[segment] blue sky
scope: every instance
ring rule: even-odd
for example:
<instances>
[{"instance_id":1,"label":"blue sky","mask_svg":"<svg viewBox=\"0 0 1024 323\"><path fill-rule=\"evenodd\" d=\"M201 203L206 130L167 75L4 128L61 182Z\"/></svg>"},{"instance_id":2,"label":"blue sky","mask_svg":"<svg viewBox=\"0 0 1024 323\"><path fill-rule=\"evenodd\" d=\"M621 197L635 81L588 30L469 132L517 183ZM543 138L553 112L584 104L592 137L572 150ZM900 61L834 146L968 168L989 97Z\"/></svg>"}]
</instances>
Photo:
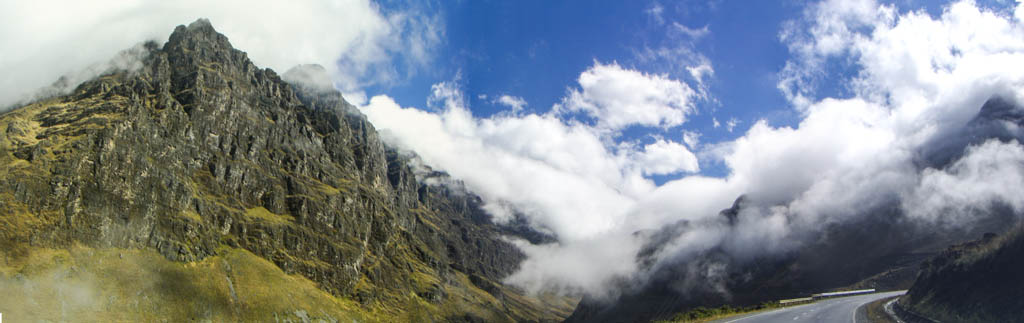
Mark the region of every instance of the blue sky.
<instances>
[{"instance_id":1,"label":"blue sky","mask_svg":"<svg viewBox=\"0 0 1024 323\"><path fill-rule=\"evenodd\" d=\"M791 125L797 120L776 86L778 73L788 57L786 47L777 40L782 22L797 17L804 7L786 2L688 1L667 3L638 1L610 1L583 4L566 1L454 1L444 3L438 10L443 13L446 35L437 52L434 65L418 72L405 82L367 87L368 94L387 94L404 106L425 107L432 85L440 81L458 79L474 115L484 117L509 108L492 102L495 97L504 94L521 97L528 102L527 111L539 113L547 112L566 95L567 87L575 86L577 77L596 61L607 63L616 62L624 67L694 83L692 77L672 59L646 60L639 56L645 48L685 46L713 61L714 75L707 83L711 98L697 101L698 111L683 125L662 131L666 137L681 141L681 129L700 132L702 142L714 142L734 138L755 119L768 119L772 124ZM678 33L674 23L696 30L705 28L709 31L697 40ZM646 136L652 129L632 129L624 133L623 138L650 141ZM722 168L710 165L703 172L721 176ZM727 130L725 124L733 118L739 122L733 133ZM717 119L722 125L715 129L712 119Z\"/></svg>"},{"instance_id":2,"label":"blue sky","mask_svg":"<svg viewBox=\"0 0 1024 323\"><path fill-rule=\"evenodd\" d=\"M779 36L785 22L799 19L810 1L606 1L590 2L556 1L444 1L440 3L412 5L418 9L438 13L445 31L431 63L410 73L402 81L371 85L364 89L369 95L386 94L403 106L426 108L432 85L444 81L455 81L468 99L467 105L476 117L487 117L509 108L494 101L498 95L513 95L527 101L526 112L545 113L566 96L567 88L575 86L580 73L595 63L617 63L626 68L652 74L660 74L697 86L685 69L687 57L645 59L642 54L645 49L685 47L709 61L715 73L704 82L709 96L696 101L697 112L688 116L687 123L667 129L631 127L616 139L650 143L652 134L679 141L683 130L698 132L702 143L714 143L735 139L756 120L764 120L774 126L796 126L801 118L777 87L780 72L791 55ZM857 74L848 61L837 60L829 63L830 73L819 83L815 93L823 97L843 97L851 95L845 81ZM907 0L892 3L901 11L923 10L933 15L941 14L944 2ZM723 177L728 170L712 160L701 160L701 174ZM409 9L409 4L385 1L381 4L384 11ZM695 38L679 33L677 25L694 30L707 30L703 35ZM982 6L1007 7L1006 1L979 1ZM676 176L651 176L659 185ZM731 119L738 125L731 131L725 126Z\"/></svg>"}]
</instances>

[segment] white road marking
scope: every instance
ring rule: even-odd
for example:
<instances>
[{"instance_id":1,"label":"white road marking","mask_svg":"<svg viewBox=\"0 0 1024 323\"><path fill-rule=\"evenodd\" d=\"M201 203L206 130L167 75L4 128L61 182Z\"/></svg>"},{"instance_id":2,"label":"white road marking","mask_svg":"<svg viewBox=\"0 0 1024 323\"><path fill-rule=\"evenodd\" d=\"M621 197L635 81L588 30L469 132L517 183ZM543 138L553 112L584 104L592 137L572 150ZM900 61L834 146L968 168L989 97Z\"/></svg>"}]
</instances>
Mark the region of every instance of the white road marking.
<instances>
[{"instance_id":1,"label":"white road marking","mask_svg":"<svg viewBox=\"0 0 1024 323\"><path fill-rule=\"evenodd\" d=\"M898 323L906 323L900 319L894 312L894 311L892 307L894 303L899 299L897 298L886 303L884 307L885 312L889 315L889 317L893 319Z\"/></svg>"},{"instance_id":2,"label":"white road marking","mask_svg":"<svg viewBox=\"0 0 1024 323\"><path fill-rule=\"evenodd\" d=\"M732 323L764 315L787 311L788 310L793 309L791 308L783 308L783 309L771 311L764 312L757 314L740 318L733 320L725 322L726 323Z\"/></svg>"},{"instance_id":3,"label":"white road marking","mask_svg":"<svg viewBox=\"0 0 1024 323\"><path fill-rule=\"evenodd\" d=\"M851 319L852 323L857 323L856 320L856 316L857 310L858 310L860 306L856 306L852 312L852 316Z\"/></svg>"}]
</instances>

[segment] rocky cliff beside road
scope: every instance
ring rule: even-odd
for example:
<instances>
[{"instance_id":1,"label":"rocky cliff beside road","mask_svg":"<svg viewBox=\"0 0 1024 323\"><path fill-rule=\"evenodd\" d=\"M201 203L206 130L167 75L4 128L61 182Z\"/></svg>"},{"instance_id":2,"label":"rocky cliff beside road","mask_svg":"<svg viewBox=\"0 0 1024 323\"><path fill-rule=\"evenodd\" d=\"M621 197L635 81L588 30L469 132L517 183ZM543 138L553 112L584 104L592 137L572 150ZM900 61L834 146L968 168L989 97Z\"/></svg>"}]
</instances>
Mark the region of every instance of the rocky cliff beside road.
<instances>
[{"instance_id":1,"label":"rocky cliff beside road","mask_svg":"<svg viewBox=\"0 0 1024 323\"><path fill-rule=\"evenodd\" d=\"M175 29L165 44L145 43L136 69L111 71L76 87L71 93L40 100L0 115L0 275L9 290L26 294L0 301L0 308L12 321L18 314L37 319L61 320L70 315L87 318L147 319L169 314L195 319L233 320L257 318L389 321L393 319L459 321L554 321L566 316L574 304L566 298L551 297L541 301L501 284L501 279L515 270L524 255L501 236L532 232L492 224L476 196L455 187L426 185L424 178L443 174L411 168L410 156L384 145L373 126L333 88L321 86L326 72L315 66L301 66L282 76L256 66L204 19ZM88 295L105 299L104 306L66 307L75 301L44 300L46 282L77 282ZM55 298L75 296L59 283L50 289ZM108 276L110 269L134 273L126 280ZM150 281L191 282L188 288L171 283L154 288ZM296 292L318 301L303 301L283 291ZM197 294L206 295L201 304L188 298ZM197 282L193 277L225 277Z\"/></svg>"}]
</instances>

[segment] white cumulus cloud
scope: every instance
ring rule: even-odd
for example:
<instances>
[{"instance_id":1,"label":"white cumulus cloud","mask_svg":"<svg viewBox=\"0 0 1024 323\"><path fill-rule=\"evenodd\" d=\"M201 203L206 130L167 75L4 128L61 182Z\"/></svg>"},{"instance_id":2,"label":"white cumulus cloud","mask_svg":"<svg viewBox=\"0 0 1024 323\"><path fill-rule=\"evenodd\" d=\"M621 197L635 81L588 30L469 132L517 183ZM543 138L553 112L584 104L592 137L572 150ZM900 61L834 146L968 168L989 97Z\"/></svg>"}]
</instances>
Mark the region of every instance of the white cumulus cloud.
<instances>
[{"instance_id":1,"label":"white cumulus cloud","mask_svg":"<svg viewBox=\"0 0 1024 323\"><path fill-rule=\"evenodd\" d=\"M616 131L632 125L652 127L669 127L681 125L686 121L686 116L695 113L696 109L694 104L697 94L689 85L682 81L670 79L666 75L652 74L623 68L616 63L606 64L597 62L592 66L578 77L579 89L571 89L568 95L555 110L569 112L581 111L596 119L599 128Z\"/></svg>"},{"instance_id":2,"label":"white cumulus cloud","mask_svg":"<svg viewBox=\"0 0 1024 323\"><path fill-rule=\"evenodd\" d=\"M643 151L638 158L638 165L644 174L651 175L664 175L682 172L695 172L699 171L699 167L697 157L684 146L676 142L672 142L661 139L645 146Z\"/></svg>"},{"instance_id":3,"label":"white cumulus cloud","mask_svg":"<svg viewBox=\"0 0 1024 323\"><path fill-rule=\"evenodd\" d=\"M520 97L505 94L498 97L495 101L496 103L504 105L512 109L512 114L518 113L523 110L523 109L527 104L526 100Z\"/></svg>"}]
</instances>

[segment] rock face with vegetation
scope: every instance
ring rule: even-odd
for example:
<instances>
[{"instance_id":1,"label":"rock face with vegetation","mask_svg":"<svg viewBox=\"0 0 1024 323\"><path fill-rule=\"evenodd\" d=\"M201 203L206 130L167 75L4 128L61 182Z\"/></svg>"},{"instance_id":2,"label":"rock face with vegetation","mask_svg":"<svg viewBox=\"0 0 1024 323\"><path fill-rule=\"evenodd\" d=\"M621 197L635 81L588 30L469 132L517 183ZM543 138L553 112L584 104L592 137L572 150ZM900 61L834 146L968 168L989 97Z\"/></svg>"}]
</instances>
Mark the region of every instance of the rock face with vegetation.
<instances>
[{"instance_id":1,"label":"rock face with vegetation","mask_svg":"<svg viewBox=\"0 0 1024 323\"><path fill-rule=\"evenodd\" d=\"M988 234L980 240L953 246L934 258L922 264L920 273L907 295L901 298L900 304L906 308L930 318L945 322L1019 322L1024 320L1024 286L1020 276L1024 271L1024 227L1019 227L1001 236Z\"/></svg>"},{"instance_id":2,"label":"rock face with vegetation","mask_svg":"<svg viewBox=\"0 0 1024 323\"><path fill-rule=\"evenodd\" d=\"M162 254L137 273L225 277L187 284L212 298L203 305L184 305L173 313L197 319L242 319L265 313L264 319L314 317L341 320L345 315L371 321L397 318L430 320L545 321L563 318L573 305L561 297L540 301L502 285L499 280L513 271L524 256L500 236L517 232L494 224L480 208L479 198L453 187L425 185L424 178L442 175L412 168L408 156L385 147L371 124L337 92L317 82L325 78L322 69L303 65L282 77L268 69L259 69L204 19L175 29L166 44L146 43L137 69L114 71L80 85L70 94L41 100L0 115L0 249L3 279L25 282L59 271L66 279L110 269L111 262L151 259L150 253ZM172 299L182 291L173 283L156 290L136 286L150 277L142 276L131 282L105 283L95 295L158 305L153 299ZM259 291L243 289L260 284L243 274L254 270L276 284ZM315 295L321 302L282 302L289 291ZM59 311L37 304L39 319L60 319ZM329 307L351 301L350 308L319 309L311 303ZM131 312L112 300L109 311ZM121 284L132 291L109 289ZM258 262L258 268L238 268ZM122 250L116 258L109 250Z\"/></svg>"}]
</instances>

